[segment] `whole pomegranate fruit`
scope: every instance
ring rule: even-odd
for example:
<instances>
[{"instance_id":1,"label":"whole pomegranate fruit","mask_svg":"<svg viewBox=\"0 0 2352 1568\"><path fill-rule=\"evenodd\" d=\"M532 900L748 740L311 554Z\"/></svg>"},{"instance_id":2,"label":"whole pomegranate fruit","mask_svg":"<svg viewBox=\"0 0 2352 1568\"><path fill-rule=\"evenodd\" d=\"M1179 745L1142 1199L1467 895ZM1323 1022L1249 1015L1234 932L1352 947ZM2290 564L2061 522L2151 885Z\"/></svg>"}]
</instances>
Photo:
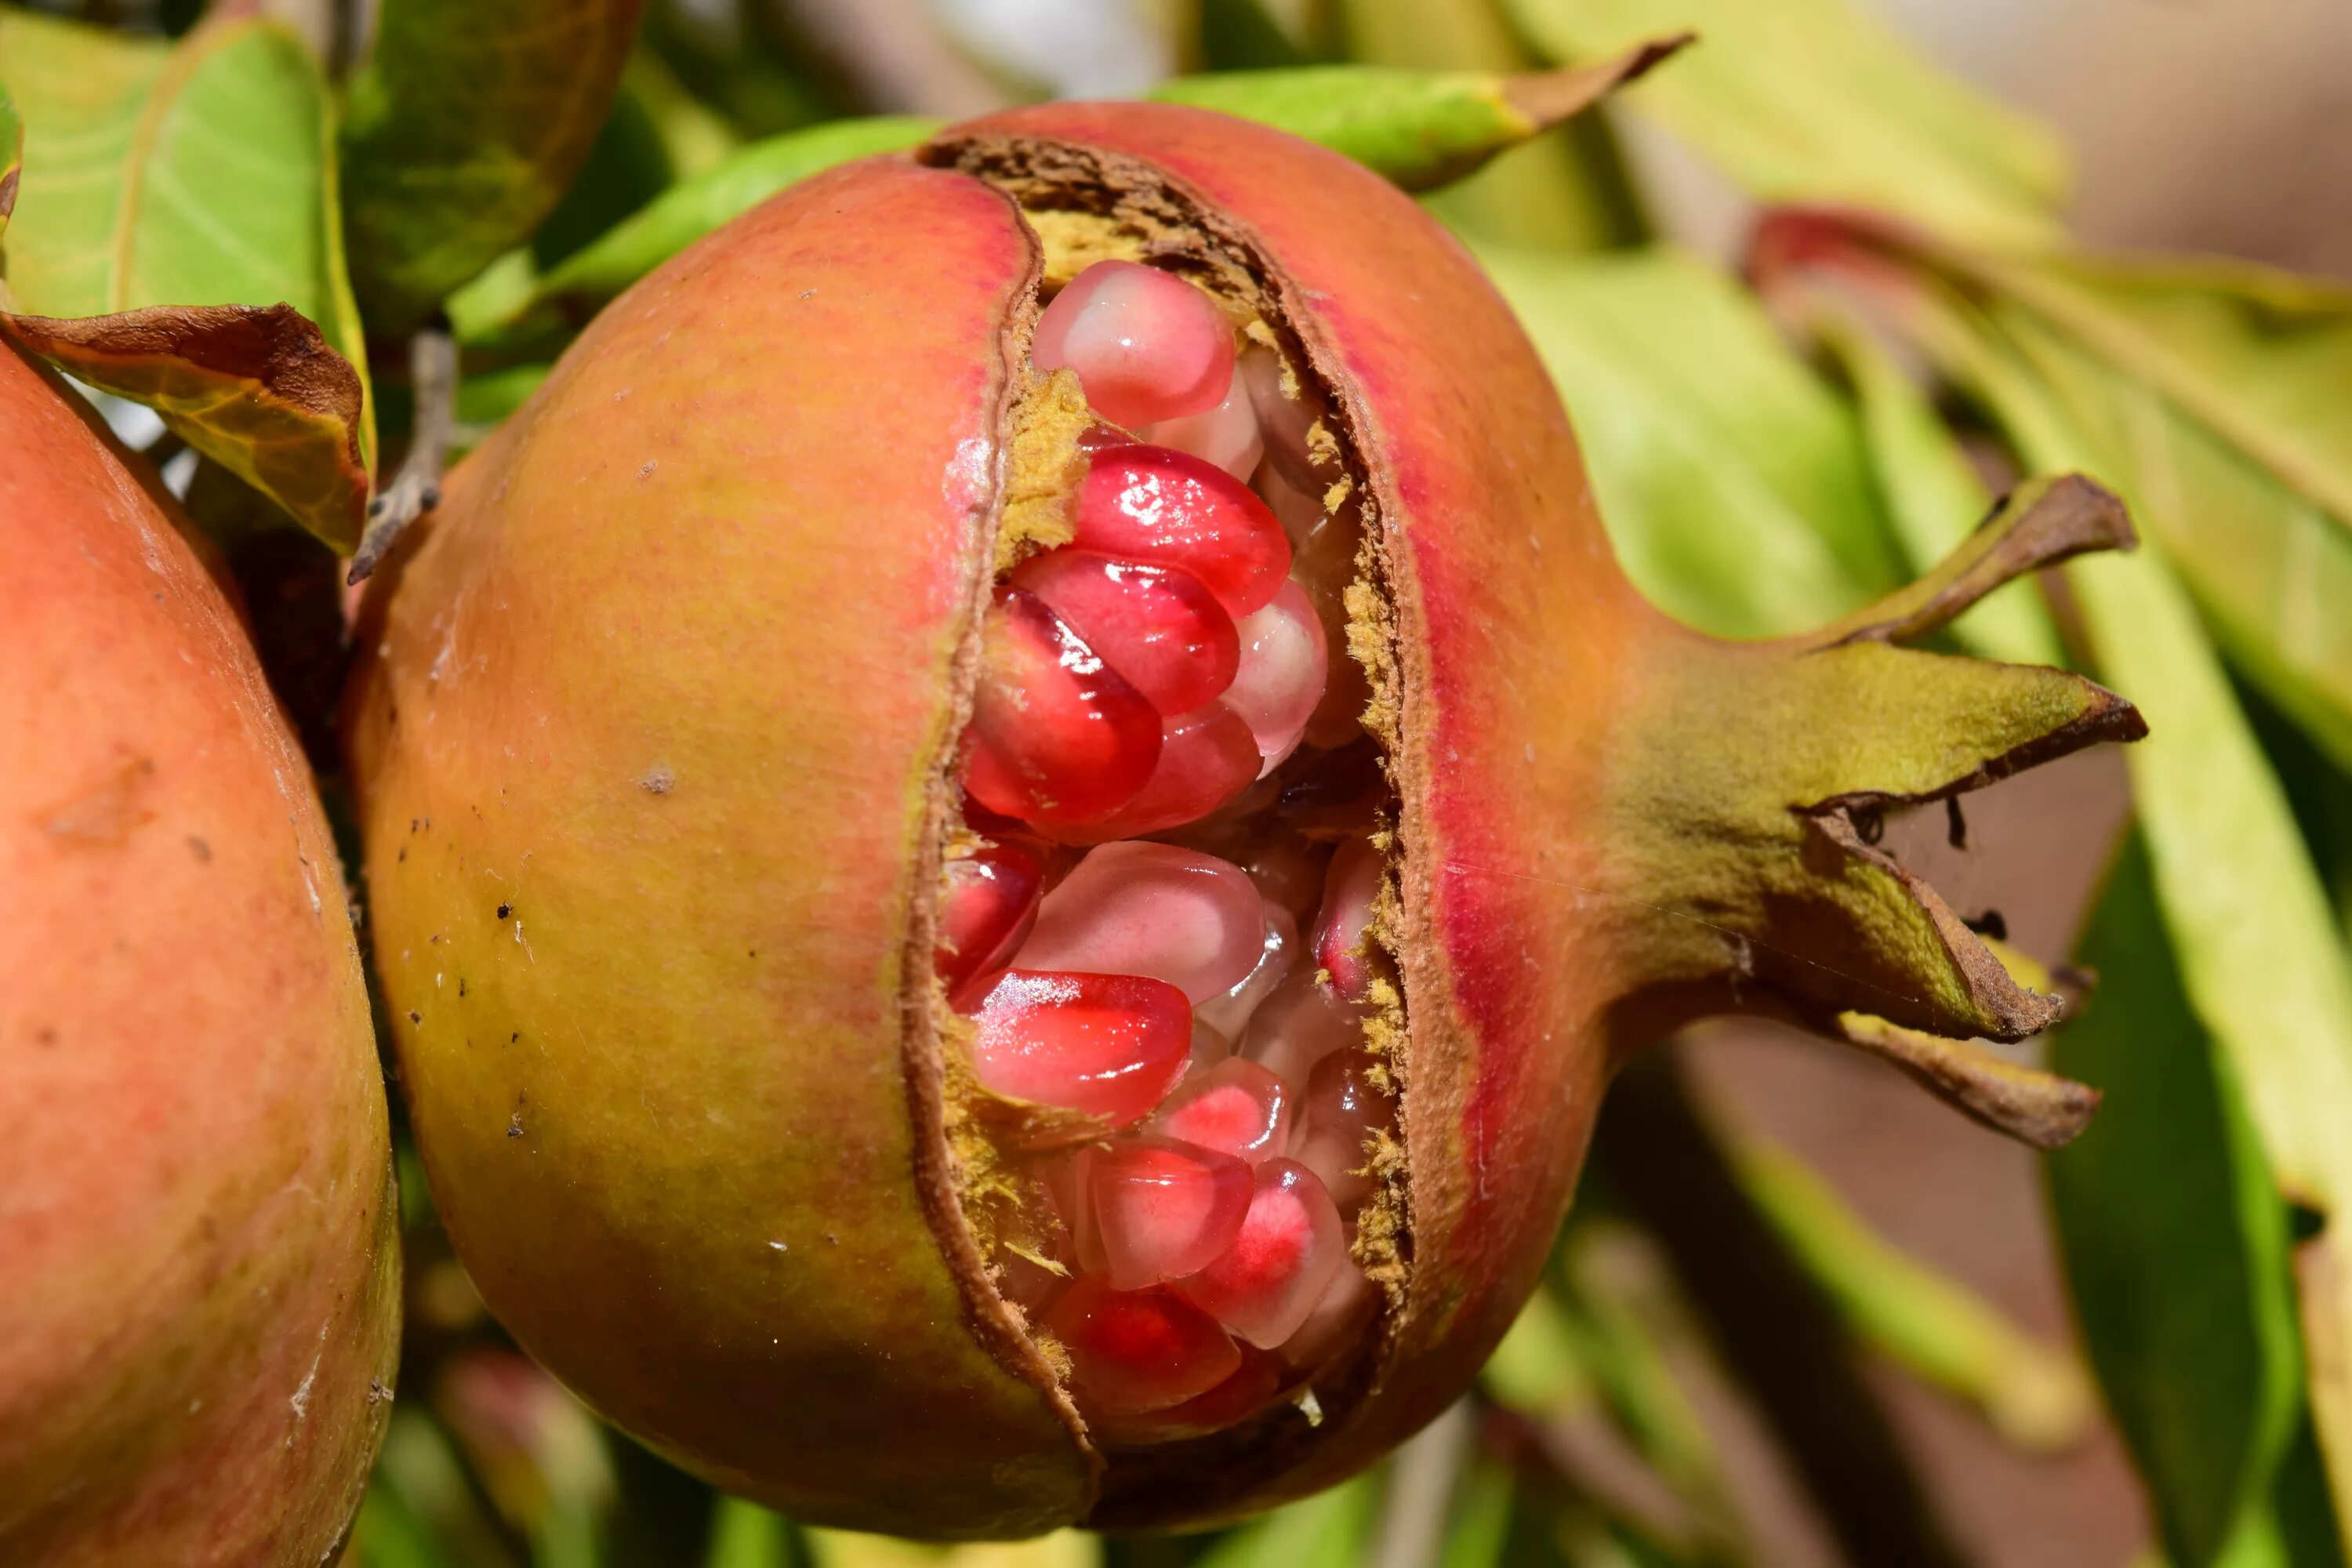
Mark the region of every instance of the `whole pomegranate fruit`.
<instances>
[{"instance_id":1,"label":"whole pomegranate fruit","mask_svg":"<svg viewBox=\"0 0 2352 1568\"><path fill-rule=\"evenodd\" d=\"M1343 160L1270 131L1186 108L1056 105L996 116L793 188L652 275L592 324L532 401L463 466L368 603L349 718L383 972L421 1151L451 1235L489 1304L526 1346L611 1419L717 1482L814 1521L936 1537L1202 1523L1270 1505L1360 1468L1455 1397L1528 1294L1567 1202L1605 1082L1625 1051L1703 1012L1764 1009L1849 1026L1989 1119L2042 1126L2063 1091L1911 1031L2018 1037L2054 1016L1874 841L1885 806L1956 795L2037 759L2137 731L2128 705L2074 676L1900 650L2007 575L2121 531L2108 505L2078 483L1993 521L1946 571L1819 637L1737 647L1697 636L1651 609L1614 565L1566 418L1529 344L1465 253L1405 198Z\"/></svg>"},{"instance_id":2,"label":"whole pomegranate fruit","mask_svg":"<svg viewBox=\"0 0 2352 1568\"><path fill-rule=\"evenodd\" d=\"M47 373L0 342L0 439L16 458L0 468L0 1557L10 1564L319 1564L348 1529L384 1424L397 1353L399 1258L384 1100L356 947L332 840L299 749L272 701L240 622L186 537L171 498Z\"/></svg>"}]
</instances>

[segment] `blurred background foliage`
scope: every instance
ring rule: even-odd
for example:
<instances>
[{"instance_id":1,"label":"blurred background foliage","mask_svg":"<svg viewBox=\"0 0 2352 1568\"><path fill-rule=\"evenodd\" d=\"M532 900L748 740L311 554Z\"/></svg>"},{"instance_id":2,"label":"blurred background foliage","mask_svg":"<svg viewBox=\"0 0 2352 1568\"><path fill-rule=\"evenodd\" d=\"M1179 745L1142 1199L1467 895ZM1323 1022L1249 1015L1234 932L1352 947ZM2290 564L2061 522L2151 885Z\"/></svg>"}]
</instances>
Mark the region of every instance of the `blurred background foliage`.
<instances>
[{"instance_id":1,"label":"blurred background foliage","mask_svg":"<svg viewBox=\"0 0 2352 1568\"><path fill-rule=\"evenodd\" d=\"M404 1146L409 1325L396 1415L345 1560L348 1567L1330 1568L2023 1564L2316 1568L2346 1563L2352 1496L2352 288L2350 210L2352 23L2321 0L2148 7L2095 0L45 0L0 5L0 190L23 147L0 308L87 321L78 374L155 408L110 404L229 549L280 688L326 770L334 571L360 492L304 458L342 441L383 486L413 426L409 333L455 337L460 447L514 410L587 317L665 257L796 178L998 104L1048 96L1167 96L1283 123L1389 173L1463 237L1528 327L1574 416L1621 554L1662 605L1718 634L1766 636L1827 621L1924 569L2024 474L2081 468L2128 498L2146 545L2009 587L1957 624L1957 647L2091 669L2147 710L2152 740L1976 798L1964 847L1943 820L1888 825L1905 857L2088 997L2045 1054L2108 1094L2089 1134L2040 1157L1922 1109L1877 1065L1751 1026L1696 1031L1626 1075L1541 1288L1470 1396L1377 1472L1257 1521L1206 1536L935 1549L804 1528L712 1492L602 1426L500 1336L449 1250ZM266 305L283 300L361 374L351 407L285 409L202 353L137 385L106 380L107 322L142 305ZM1700 39L1586 113L1634 49L1688 29ZM273 448L218 408L274 410Z\"/></svg>"}]
</instances>

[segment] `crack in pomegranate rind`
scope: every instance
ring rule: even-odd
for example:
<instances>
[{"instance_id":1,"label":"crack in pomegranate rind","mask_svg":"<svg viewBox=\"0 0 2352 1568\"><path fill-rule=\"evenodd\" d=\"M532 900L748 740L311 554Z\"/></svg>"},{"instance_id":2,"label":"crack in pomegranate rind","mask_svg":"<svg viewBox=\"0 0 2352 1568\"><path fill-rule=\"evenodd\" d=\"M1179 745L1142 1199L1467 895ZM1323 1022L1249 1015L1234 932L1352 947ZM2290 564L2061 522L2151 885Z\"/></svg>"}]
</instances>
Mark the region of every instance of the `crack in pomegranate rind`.
<instances>
[{"instance_id":1,"label":"crack in pomegranate rind","mask_svg":"<svg viewBox=\"0 0 2352 1568\"><path fill-rule=\"evenodd\" d=\"M1350 652L1350 592L1361 589L1363 513L1315 395L1261 321L1171 269L1108 258L1075 270L1038 318L1032 369L1074 374L1097 418L1066 494L1068 536L1029 537L1005 557L984 626L971 720L958 754L965 812L943 879L935 965L950 1005L966 1017L971 1081L1024 1112L998 1141L1011 1179L996 1183L992 1270L1000 1292L1036 1325L1096 1436L1116 1447L1196 1437L1305 1398L1313 1381L1362 1343L1381 1299L1357 1254L1364 1243L1394 1271L1397 1213L1375 1199L1398 1166L1393 1074L1379 1053L1396 1031L1397 994L1375 927L1394 811L1361 722L1368 686ZM1068 375L1044 374L1032 392L1066 399Z\"/></svg>"}]
</instances>

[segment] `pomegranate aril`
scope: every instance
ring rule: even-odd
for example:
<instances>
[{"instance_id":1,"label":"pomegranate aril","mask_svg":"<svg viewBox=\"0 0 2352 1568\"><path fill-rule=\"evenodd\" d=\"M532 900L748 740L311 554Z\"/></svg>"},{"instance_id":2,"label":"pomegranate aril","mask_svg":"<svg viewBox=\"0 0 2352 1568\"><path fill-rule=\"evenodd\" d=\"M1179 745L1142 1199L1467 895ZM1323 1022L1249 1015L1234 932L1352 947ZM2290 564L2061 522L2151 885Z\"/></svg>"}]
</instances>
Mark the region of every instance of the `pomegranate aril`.
<instances>
[{"instance_id":1,"label":"pomegranate aril","mask_svg":"<svg viewBox=\"0 0 2352 1568\"><path fill-rule=\"evenodd\" d=\"M1009 1247L998 1248L994 1283L1000 1295L1022 1307L1033 1321L1044 1315L1074 1281L1066 1263L1058 1270Z\"/></svg>"},{"instance_id":2,"label":"pomegranate aril","mask_svg":"<svg viewBox=\"0 0 2352 1568\"><path fill-rule=\"evenodd\" d=\"M1099 1435L1124 1443L1165 1442L1223 1431L1274 1404L1280 1394L1287 1368L1281 1359L1252 1347L1244 1347L1241 1367L1210 1391L1171 1408L1131 1415L1111 1417L1102 1422Z\"/></svg>"},{"instance_id":3,"label":"pomegranate aril","mask_svg":"<svg viewBox=\"0 0 2352 1568\"><path fill-rule=\"evenodd\" d=\"M1150 779L1134 797L1102 820L1055 831L1063 837L1075 842L1097 843L1159 833L1201 820L1249 786L1263 764L1255 737L1241 716L1217 702L1163 721L1160 754Z\"/></svg>"},{"instance_id":4,"label":"pomegranate aril","mask_svg":"<svg viewBox=\"0 0 2352 1568\"><path fill-rule=\"evenodd\" d=\"M1311 960L1329 975L1332 986L1342 1000L1361 1001L1368 991L1371 973L1364 949L1365 934L1381 884L1382 857L1369 839L1350 839L1336 852L1327 874L1325 892L1312 943Z\"/></svg>"},{"instance_id":5,"label":"pomegranate aril","mask_svg":"<svg viewBox=\"0 0 2352 1568\"><path fill-rule=\"evenodd\" d=\"M1224 1252L1235 1239L1254 1199L1248 1164L1234 1155L1167 1137L1124 1137L1094 1152L1085 1165L1085 1186L1108 1279L1116 1289L1134 1289L1198 1272Z\"/></svg>"},{"instance_id":6,"label":"pomegranate aril","mask_svg":"<svg viewBox=\"0 0 2352 1568\"><path fill-rule=\"evenodd\" d=\"M1093 453L1072 507L1076 546L1117 558L1168 564L1189 571L1237 618L1260 609L1276 595L1290 566L1291 549L1280 523L1244 483L1201 458L1160 446L1101 447Z\"/></svg>"},{"instance_id":7,"label":"pomegranate aril","mask_svg":"<svg viewBox=\"0 0 2352 1568\"><path fill-rule=\"evenodd\" d=\"M965 994L974 984L1005 963L1033 923L1044 890L1045 868L1038 858L1015 843L986 842L966 856L947 859L942 869L945 887L938 915L940 939L934 953L935 968L946 984L951 1005L964 1009L978 997Z\"/></svg>"},{"instance_id":8,"label":"pomegranate aril","mask_svg":"<svg viewBox=\"0 0 2352 1568\"><path fill-rule=\"evenodd\" d=\"M1327 411L1319 394L1302 381L1294 383L1298 397L1287 396L1283 389L1284 367L1280 357L1268 349L1255 346L1241 355L1236 373L1248 390L1265 447L1267 459L1290 486L1316 495L1336 473L1324 473L1310 447L1309 431Z\"/></svg>"},{"instance_id":9,"label":"pomegranate aril","mask_svg":"<svg viewBox=\"0 0 2352 1568\"><path fill-rule=\"evenodd\" d=\"M1338 996L1329 985L1319 980L1310 961L1293 970L1258 1009L1243 1043L1242 1054L1261 1063L1289 1084L1303 1089L1315 1065L1331 1053L1360 1046L1364 1037L1361 1009Z\"/></svg>"},{"instance_id":10,"label":"pomegranate aril","mask_svg":"<svg viewBox=\"0 0 2352 1568\"><path fill-rule=\"evenodd\" d=\"M1190 1054L1182 1082L1204 1075L1234 1055L1234 1046L1230 1037L1201 1021L1196 1015Z\"/></svg>"},{"instance_id":11,"label":"pomegranate aril","mask_svg":"<svg viewBox=\"0 0 2352 1568\"><path fill-rule=\"evenodd\" d=\"M1091 1163L1102 1145L1091 1143L1041 1160L1034 1169L1047 1192L1067 1243L1067 1259L1080 1270L1098 1272L1104 1268L1104 1258L1087 1184Z\"/></svg>"},{"instance_id":12,"label":"pomegranate aril","mask_svg":"<svg viewBox=\"0 0 2352 1568\"><path fill-rule=\"evenodd\" d=\"M1351 1209L1370 1194L1374 1184L1367 1142L1374 1130L1391 1124L1394 1103L1372 1083L1373 1060L1365 1051L1355 1049L1331 1053L1315 1065L1309 1076L1290 1152L1291 1157L1317 1173L1337 1204Z\"/></svg>"},{"instance_id":13,"label":"pomegranate aril","mask_svg":"<svg viewBox=\"0 0 2352 1568\"><path fill-rule=\"evenodd\" d=\"M1154 770L1160 746L1160 716L1145 697L1104 663L1041 599L1020 589L999 587L984 628L981 666L964 766L964 787L987 810L1046 826L1086 822L1108 815L1140 791Z\"/></svg>"},{"instance_id":14,"label":"pomegranate aril","mask_svg":"<svg viewBox=\"0 0 2352 1568\"><path fill-rule=\"evenodd\" d=\"M1140 1119L1160 1102L1183 1072L1191 1047L1192 1021L1184 993L1163 981L1129 973L1043 973L1016 967L1000 975L980 1002L972 1053L973 1071L982 1086L1004 1097L1088 1113L1121 1125Z\"/></svg>"},{"instance_id":15,"label":"pomegranate aril","mask_svg":"<svg viewBox=\"0 0 2352 1568\"><path fill-rule=\"evenodd\" d=\"M1298 1331L1346 1257L1342 1223L1337 1208L1319 1179L1305 1166L1286 1158L1258 1165L1249 1209L1233 1246L1199 1273L1179 1282L1178 1289L1248 1342L1271 1350Z\"/></svg>"},{"instance_id":16,"label":"pomegranate aril","mask_svg":"<svg viewBox=\"0 0 2352 1568\"><path fill-rule=\"evenodd\" d=\"M1213 1318L1165 1285L1121 1292L1098 1273L1082 1276L1046 1315L1046 1328L1069 1353L1076 1390L1086 1403L1115 1414L1133 1414L1170 1408L1212 1391L1242 1366L1242 1351Z\"/></svg>"},{"instance_id":17,"label":"pomegranate aril","mask_svg":"<svg viewBox=\"0 0 2352 1568\"><path fill-rule=\"evenodd\" d=\"M1245 872L1227 862L1170 845L1128 840L1098 846L1043 900L1035 926L1015 957L1021 968L1154 977L1181 988L1187 1000L1197 1004L1228 992L1254 969L1262 949L1263 905Z\"/></svg>"},{"instance_id":18,"label":"pomegranate aril","mask_svg":"<svg viewBox=\"0 0 2352 1568\"><path fill-rule=\"evenodd\" d=\"M1252 1015L1296 964L1299 946L1296 926L1287 911L1276 904L1265 902L1265 931L1258 962L1246 977L1225 994L1197 1005L1195 1020L1208 1024L1230 1038L1242 1036Z\"/></svg>"},{"instance_id":19,"label":"pomegranate aril","mask_svg":"<svg viewBox=\"0 0 2352 1568\"><path fill-rule=\"evenodd\" d=\"M1230 380L1221 402L1207 411L1156 423L1139 433L1147 442L1189 453L1246 482L1260 462L1264 447L1248 388L1237 372Z\"/></svg>"},{"instance_id":20,"label":"pomegranate aril","mask_svg":"<svg viewBox=\"0 0 2352 1568\"><path fill-rule=\"evenodd\" d=\"M1253 479L1253 488L1263 497L1291 542L1294 553L1293 575L1297 575L1299 554L1323 531L1328 520L1320 492L1297 488L1285 479L1270 459L1261 465Z\"/></svg>"},{"instance_id":21,"label":"pomegranate aril","mask_svg":"<svg viewBox=\"0 0 2352 1568\"><path fill-rule=\"evenodd\" d=\"M1058 549L1029 559L1013 572L1011 584L1035 595L1120 677L1144 695L1162 716L1185 713L1216 698L1231 684L1238 662L1239 642L1233 619L1198 580L1179 567L1127 561L1074 549Z\"/></svg>"},{"instance_id":22,"label":"pomegranate aril","mask_svg":"<svg viewBox=\"0 0 2352 1568\"><path fill-rule=\"evenodd\" d=\"M1264 844L1252 852L1244 866L1270 907L1279 908L1304 926L1319 902L1330 852L1328 847L1283 834Z\"/></svg>"},{"instance_id":23,"label":"pomegranate aril","mask_svg":"<svg viewBox=\"0 0 2352 1568\"><path fill-rule=\"evenodd\" d=\"M1258 1063L1237 1058L1222 1060L1204 1075L1190 1075L1147 1125L1152 1132L1228 1154L1254 1165L1286 1154L1292 1118L1292 1091L1280 1079Z\"/></svg>"},{"instance_id":24,"label":"pomegranate aril","mask_svg":"<svg viewBox=\"0 0 2352 1568\"><path fill-rule=\"evenodd\" d=\"M1379 1292L1352 1258L1345 1259L1299 1329L1277 1349L1280 1358L1292 1368L1312 1370L1329 1363L1337 1354L1357 1342L1373 1318Z\"/></svg>"},{"instance_id":25,"label":"pomegranate aril","mask_svg":"<svg viewBox=\"0 0 2352 1568\"><path fill-rule=\"evenodd\" d=\"M1169 273L1129 261L1108 260L1091 265L1066 285L1040 315L1032 343L1032 365L1044 372L1067 365L1077 376L1090 405L1102 416L1130 428L1214 408L1232 380L1235 359L1232 328L1215 303L1204 293Z\"/></svg>"},{"instance_id":26,"label":"pomegranate aril","mask_svg":"<svg viewBox=\"0 0 2352 1568\"><path fill-rule=\"evenodd\" d=\"M1263 759L1262 772L1268 773L1296 747L1323 693L1328 673L1325 629L1313 605L1297 584L1286 581L1270 603L1236 624L1242 652L1234 677L1221 700L1247 721Z\"/></svg>"}]
</instances>

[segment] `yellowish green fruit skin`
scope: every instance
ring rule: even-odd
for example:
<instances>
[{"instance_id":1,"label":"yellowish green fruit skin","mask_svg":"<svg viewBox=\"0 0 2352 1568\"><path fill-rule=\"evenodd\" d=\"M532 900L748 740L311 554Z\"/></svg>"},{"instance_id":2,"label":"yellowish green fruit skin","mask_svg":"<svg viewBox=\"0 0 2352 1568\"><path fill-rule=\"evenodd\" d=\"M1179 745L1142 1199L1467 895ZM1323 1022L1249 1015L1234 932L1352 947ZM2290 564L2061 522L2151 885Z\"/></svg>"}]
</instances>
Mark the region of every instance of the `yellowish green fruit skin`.
<instances>
[{"instance_id":1,"label":"yellowish green fruit skin","mask_svg":"<svg viewBox=\"0 0 2352 1568\"><path fill-rule=\"evenodd\" d=\"M307 766L268 691L238 617L185 536L175 504L50 374L0 345L0 1563L61 1568L231 1563L312 1567L330 1557L352 1518L389 1410L399 1335L399 1259L385 1104L342 874Z\"/></svg>"},{"instance_id":2,"label":"yellowish green fruit skin","mask_svg":"<svg viewBox=\"0 0 2352 1568\"><path fill-rule=\"evenodd\" d=\"M810 180L676 259L603 313L522 412L450 477L446 499L371 602L352 728L383 993L403 1049L404 1086L439 1211L488 1304L528 1349L611 1418L696 1471L805 1517L859 1528L1022 1535L1070 1520L1085 1506L1090 1468L1054 1396L985 1348L919 1196L920 1141L907 1076L929 961L908 935L939 770L957 728L949 669L984 588L997 437L1013 368L1004 326L1036 263L1007 202L974 180L888 162Z\"/></svg>"}]
</instances>

